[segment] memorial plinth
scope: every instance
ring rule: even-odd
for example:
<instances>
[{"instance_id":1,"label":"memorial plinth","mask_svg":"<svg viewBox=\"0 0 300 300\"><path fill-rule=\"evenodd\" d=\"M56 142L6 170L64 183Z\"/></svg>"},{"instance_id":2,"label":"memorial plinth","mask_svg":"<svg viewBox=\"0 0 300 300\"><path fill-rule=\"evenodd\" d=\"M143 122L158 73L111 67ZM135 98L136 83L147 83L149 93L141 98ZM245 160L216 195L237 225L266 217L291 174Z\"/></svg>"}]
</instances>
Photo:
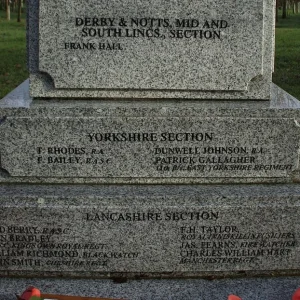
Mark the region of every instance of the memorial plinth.
<instances>
[{"instance_id":1,"label":"memorial plinth","mask_svg":"<svg viewBox=\"0 0 300 300\"><path fill-rule=\"evenodd\" d=\"M225 101L219 102L205 101L179 102L173 101L155 102L151 101L135 102L126 101L56 100L32 100L28 95L28 84L24 83L17 91L3 99L1 113L1 167L6 176L0 178L0 182L61 183L90 183L121 184L128 183L151 184L238 183L290 183L299 181L298 151L300 134L299 123L298 101L273 84L271 101ZM19 108L5 108L15 98L21 97L23 102Z\"/></svg>"},{"instance_id":2,"label":"memorial plinth","mask_svg":"<svg viewBox=\"0 0 300 300\"><path fill-rule=\"evenodd\" d=\"M146 277L189 277L226 276L239 275L241 271L249 275L290 274L297 274L300 256L299 241L300 224L298 219L300 207L300 189L298 185L261 185L258 189L257 185L168 186L29 186L19 185L9 190L4 186L0 186L1 198L1 274L6 275L41 275L71 277L123 277L127 278Z\"/></svg>"},{"instance_id":3,"label":"memorial plinth","mask_svg":"<svg viewBox=\"0 0 300 300\"><path fill-rule=\"evenodd\" d=\"M95 278L146 278L159 277L194 278L275 275L299 275L299 231L300 175L299 171L300 105L298 100L271 83L274 53L274 3L268 0L241 1L237 3L220 1L116 1L62 1L28 0L28 63L31 78L0 101L0 276L49 276Z\"/></svg>"}]
</instances>

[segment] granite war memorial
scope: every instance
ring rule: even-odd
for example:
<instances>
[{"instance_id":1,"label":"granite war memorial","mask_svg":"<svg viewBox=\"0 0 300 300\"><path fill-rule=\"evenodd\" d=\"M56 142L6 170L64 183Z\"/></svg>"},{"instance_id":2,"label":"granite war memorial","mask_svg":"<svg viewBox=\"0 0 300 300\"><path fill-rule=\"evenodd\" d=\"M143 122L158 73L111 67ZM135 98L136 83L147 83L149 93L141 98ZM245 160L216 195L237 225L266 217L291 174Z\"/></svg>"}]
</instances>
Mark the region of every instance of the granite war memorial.
<instances>
[{"instance_id":1,"label":"granite war memorial","mask_svg":"<svg viewBox=\"0 0 300 300\"><path fill-rule=\"evenodd\" d=\"M269 0L238 1L136 1L28 0L28 36L27 36L29 79L0 101L0 275L5 276L46 276L109 278L151 278L156 277L177 278L217 276L232 277L243 275L265 276L271 273L280 276L299 275L300 251L300 189L299 180L300 102L272 83L274 51L274 2Z\"/></svg>"}]
</instances>

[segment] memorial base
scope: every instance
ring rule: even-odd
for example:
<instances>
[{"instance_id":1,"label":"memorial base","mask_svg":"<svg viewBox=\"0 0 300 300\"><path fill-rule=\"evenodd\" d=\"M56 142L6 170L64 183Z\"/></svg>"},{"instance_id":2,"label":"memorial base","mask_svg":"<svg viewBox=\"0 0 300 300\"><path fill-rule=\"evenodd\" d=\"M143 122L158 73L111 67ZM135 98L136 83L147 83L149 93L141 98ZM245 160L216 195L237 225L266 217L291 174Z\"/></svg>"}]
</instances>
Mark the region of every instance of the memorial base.
<instances>
[{"instance_id":1,"label":"memorial base","mask_svg":"<svg viewBox=\"0 0 300 300\"><path fill-rule=\"evenodd\" d=\"M291 183L300 181L299 170L299 156L300 122L299 101L273 84L271 101L243 101L239 100L225 101L210 100L204 101L156 100L114 100L39 100L30 98L28 82L26 82L0 101L0 182L6 183L99 184L199 184L266 183Z\"/></svg>"},{"instance_id":2,"label":"memorial base","mask_svg":"<svg viewBox=\"0 0 300 300\"><path fill-rule=\"evenodd\" d=\"M160 300L164 299L179 300L209 299L220 300L227 300L229 294L233 294L237 295L243 300L251 300L255 299L270 300L291 300L294 292L299 286L299 281L300 277L281 277L279 278L269 277L267 278L222 279L213 279L209 280L197 279L187 279L181 280L177 279L169 280L132 280L122 283L114 282L111 280L79 279L39 279L35 278L25 279L0 278L0 300L16 300L15 294L24 291L27 286L34 285L44 292L95 297L103 297L120 298L134 300Z\"/></svg>"},{"instance_id":3,"label":"memorial base","mask_svg":"<svg viewBox=\"0 0 300 300\"><path fill-rule=\"evenodd\" d=\"M1 295L6 299L25 289L27 285L35 285L46 292L135 299L224 299L231 293L239 295L244 300L252 300L254 295L267 300L289 300L299 281L300 240L299 131L299 101L273 85L271 101L152 101L31 100L28 93L28 81L0 101L0 275ZM124 283L118 285L109 279Z\"/></svg>"},{"instance_id":4,"label":"memorial base","mask_svg":"<svg viewBox=\"0 0 300 300\"><path fill-rule=\"evenodd\" d=\"M3 276L51 276L107 278L115 277L134 278L203 277L201 278L247 275L295 275L299 274L300 254L299 244L300 238L300 185L241 185L181 186L172 185L162 186L71 186L0 185L1 208L0 213L0 227L1 249L0 269Z\"/></svg>"}]
</instances>

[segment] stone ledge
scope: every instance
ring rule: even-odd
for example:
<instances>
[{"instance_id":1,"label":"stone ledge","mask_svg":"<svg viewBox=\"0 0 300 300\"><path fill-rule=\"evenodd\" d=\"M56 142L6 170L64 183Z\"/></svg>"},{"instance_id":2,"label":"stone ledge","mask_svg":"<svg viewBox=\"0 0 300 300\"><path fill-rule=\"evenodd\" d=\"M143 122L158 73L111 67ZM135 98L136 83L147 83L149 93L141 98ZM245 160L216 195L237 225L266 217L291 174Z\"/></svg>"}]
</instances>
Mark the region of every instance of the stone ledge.
<instances>
[{"instance_id":1,"label":"stone ledge","mask_svg":"<svg viewBox=\"0 0 300 300\"><path fill-rule=\"evenodd\" d=\"M58 293L62 293L70 295L76 295L96 297L102 296L107 297L123 298L133 300L160 300L164 299L181 300L207 299L226 300L229 294L236 294L244 300L262 299L265 300L290 300L294 292L299 286L299 277L284 277L278 278L270 277L268 278L246 278L242 279L202 280L191 279L179 280L135 280L122 283L116 283L110 280L80 279L37 279L39 278L24 279L0 278L0 300L16 300L15 293L21 293L27 286L34 285L44 292Z\"/></svg>"},{"instance_id":2,"label":"stone ledge","mask_svg":"<svg viewBox=\"0 0 300 300\"><path fill-rule=\"evenodd\" d=\"M191 186L15 186L0 185L1 214L0 235L2 241L0 267L2 276L54 276L107 278L120 276L127 278L148 277L228 277L244 275L250 276L267 275L271 272L277 275L295 275L299 273L300 189L299 185L248 185Z\"/></svg>"}]
</instances>

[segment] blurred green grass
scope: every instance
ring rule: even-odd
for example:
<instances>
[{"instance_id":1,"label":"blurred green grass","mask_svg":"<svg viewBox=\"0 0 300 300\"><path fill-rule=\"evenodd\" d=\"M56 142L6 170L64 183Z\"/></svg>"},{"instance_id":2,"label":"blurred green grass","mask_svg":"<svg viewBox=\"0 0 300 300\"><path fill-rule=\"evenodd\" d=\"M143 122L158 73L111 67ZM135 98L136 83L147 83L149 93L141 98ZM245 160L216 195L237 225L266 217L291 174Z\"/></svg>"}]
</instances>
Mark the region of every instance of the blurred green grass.
<instances>
[{"instance_id":1,"label":"blurred green grass","mask_svg":"<svg viewBox=\"0 0 300 300\"><path fill-rule=\"evenodd\" d=\"M23 13L21 23L17 22L17 13L11 13L11 20L7 22L4 11L0 11L0 99L3 97L28 77L28 73L26 63L26 25L25 16Z\"/></svg>"},{"instance_id":2,"label":"blurred green grass","mask_svg":"<svg viewBox=\"0 0 300 300\"><path fill-rule=\"evenodd\" d=\"M11 21L6 20L4 11L0 11L0 99L3 97L28 77L28 73L26 65L26 46L25 42L26 32L25 14L22 15L22 22L18 24L16 12L11 14ZM294 96L300 99L300 14L295 15L289 12L288 19L282 19L279 16L279 21L276 26L276 37L275 70L273 77L273 81L278 85Z\"/></svg>"},{"instance_id":3,"label":"blurred green grass","mask_svg":"<svg viewBox=\"0 0 300 300\"><path fill-rule=\"evenodd\" d=\"M279 15L279 21L276 26L275 41L275 70L273 74L273 82L275 83L292 95L299 99L300 99L300 14L293 14L292 15L290 11L287 18L282 20Z\"/></svg>"}]
</instances>

